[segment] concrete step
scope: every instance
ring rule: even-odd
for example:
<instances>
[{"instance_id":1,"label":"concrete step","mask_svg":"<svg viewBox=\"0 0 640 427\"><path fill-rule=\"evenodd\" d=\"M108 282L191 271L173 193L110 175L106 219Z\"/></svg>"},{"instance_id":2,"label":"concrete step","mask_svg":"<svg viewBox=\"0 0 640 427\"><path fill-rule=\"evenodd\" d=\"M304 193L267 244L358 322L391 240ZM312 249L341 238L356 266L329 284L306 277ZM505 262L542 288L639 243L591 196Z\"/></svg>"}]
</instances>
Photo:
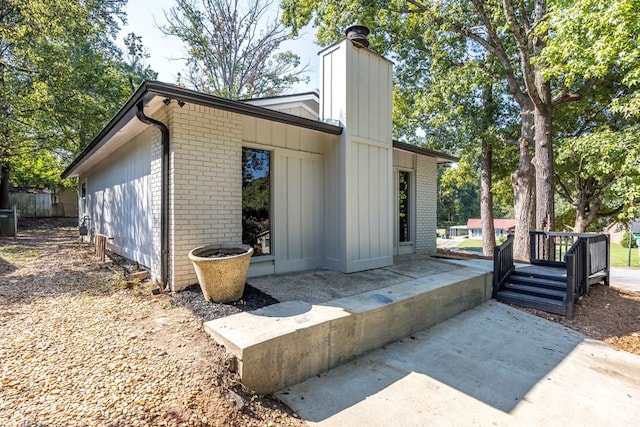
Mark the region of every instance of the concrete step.
<instances>
[{"instance_id":1,"label":"concrete step","mask_svg":"<svg viewBox=\"0 0 640 427\"><path fill-rule=\"evenodd\" d=\"M485 302L492 297L492 274L475 268L461 268L454 271L430 275L382 288L318 304L310 304L304 301L290 301L272 305L252 312L245 312L204 323L204 329L236 359L238 372L244 385L260 394L269 394L304 380L348 361L361 354L425 329Z\"/></svg>"}]
</instances>

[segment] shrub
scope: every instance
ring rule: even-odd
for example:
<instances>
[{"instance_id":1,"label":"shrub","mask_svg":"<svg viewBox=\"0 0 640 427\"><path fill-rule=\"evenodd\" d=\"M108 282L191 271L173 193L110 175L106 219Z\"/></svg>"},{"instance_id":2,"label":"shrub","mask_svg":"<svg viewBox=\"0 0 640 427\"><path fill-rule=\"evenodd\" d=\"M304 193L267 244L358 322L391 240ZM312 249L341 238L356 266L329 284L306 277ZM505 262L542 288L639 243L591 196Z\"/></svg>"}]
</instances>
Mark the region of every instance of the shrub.
<instances>
[{"instance_id":1,"label":"shrub","mask_svg":"<svg viewBox=\"0 0 640 427\"><path fill-rule=\"evenodd\" d=\"M621 241L621 246L627 248L629 247L629 240L630 236L629 231L625 232ZM633 248L637 248L635 237L631 236L631 247Z\"/></svg>"}]
</instances>

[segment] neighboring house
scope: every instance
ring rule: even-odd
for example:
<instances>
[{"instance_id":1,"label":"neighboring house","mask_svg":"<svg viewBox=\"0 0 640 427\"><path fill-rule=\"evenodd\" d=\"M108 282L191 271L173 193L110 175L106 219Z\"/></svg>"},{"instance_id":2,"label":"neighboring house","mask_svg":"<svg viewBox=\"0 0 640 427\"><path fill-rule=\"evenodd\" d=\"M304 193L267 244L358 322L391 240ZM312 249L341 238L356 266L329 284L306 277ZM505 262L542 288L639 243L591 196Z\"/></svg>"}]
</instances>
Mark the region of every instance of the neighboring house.
<instances>
[{"instance_id":1,"label":"neighboring house","mask_svg":"<svg viewBox=\"0 0 640 427\"><path fill-rule=\"evenodd\" d=\"M605 234L609 234L611 243L620 244L625 233L631 230L632 233L640 233L640 218L635 220L630 221L626 225L622 223L618 222L614 222L605 227L603 231Z\"/></svg>"},{"instance_id":2,"label":"neighboring house","mask_svg":"<svg viewBox=\"0 0 640 427\"><path fill-rule=\"evenodd\" d=\"M448 237L452 239L459 238L467 238L469 233L466 225L455 225L457 226L453 226L449 227L449 233Z\"/></svg>"},{"instance_id":3,"label":"neighboring house","mask_svg":"<svg viewBox=\"0 0 640 427\"><path fill-rule=\"evenodd\" d=\"M346 273L393 265L393 255L408 253L436 253L436 199L437 163L457 161L454 157L392 140L392 62L348 39L321 51L321 95L314 93L244 101L233 101L158 82L144 82L105 128L63 173L63 177L78 177L79 217L89 216L91 232L108 236L108 248L149 268L153 278L178 291L198 281L187 255L193 247L210 243L245 241L257 248L248 273L253 276L325 267Z\"/></svg>"},{"instance_id":4,"label":"neighboring house","mask_svg":"<svg viewBox=\"0 0 640 427\"><path fill-rule=\"evenodd\" d=\"M495 238L498 239L501 237L505 237L509 234L513 234L515 231L516 222L515 219L493 219L494 227ZM468 219L467 226L469 234L469 238L474 239L482 239L482 224L480 218L475 218L473 219Z\"/></svg>"}]
</instances>

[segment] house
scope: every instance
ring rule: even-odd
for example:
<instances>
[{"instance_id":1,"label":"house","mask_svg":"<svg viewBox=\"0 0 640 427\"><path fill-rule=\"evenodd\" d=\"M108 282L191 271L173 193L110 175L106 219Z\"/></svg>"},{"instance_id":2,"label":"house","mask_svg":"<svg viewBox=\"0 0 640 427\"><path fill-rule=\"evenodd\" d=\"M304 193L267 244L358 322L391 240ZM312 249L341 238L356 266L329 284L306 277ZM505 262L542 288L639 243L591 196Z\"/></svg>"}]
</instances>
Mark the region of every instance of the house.
<instances>
[{"instance_id":1,"label":"house","mask_svg":"<svg viewBox=\"0 0 640 427\"><path fill-rule=\"evenodd\" d=\"M63 177L78 177L79 218L89 217L90 233L107 235L108 248L149 268L151 276L176 292L198 281L187 255L193 247L210 243L243 241L256 248L248 275L253 276L298 271L325 267L347 273L392 265L394 255L409 253L436 253L436 198L437 163L457 161L455 157L392 140L392 62L363 46L367 39L348 38L321 51L321 92L236 102L161 82L145 81L107 125L63 173Z\"/></svg>"},{"instance_id":2,"label":"house","mask_svg":"<svg viewBox=\"0 0 640 427\"><path fill-rule=\"evenodd\" d=\"M618 222L612 222L602 230L605 234L609 234L611 243L620 244L625 234L630 231L633 233L640 233L640 219L630 220L627 224L625 224Z\"/></svg>"},{"instance_id":3,"label":"house","mask_svg":"<svg viewBox=\"0 0 640 427\"><path fill-rule=\"evenodd\" d=\"M495 238L498 239L501 237L505 237L509 234L513 234L515 231L516 222L515 219L493 219ZM482 239L482 224L480 218L475 218L467 220L467 227L470 239Z\"/></svg>"},{"instance_id":4,"label":"house","mask_svg":"<svg viewBox=\"0 0 640 427\"><path fill-rule=\"evenodd\" d=\"M448 237L452 239L458 239L467 238L469 237L469 233L466 225L455 225L457 226L453 226L449 227L448 232Z\"/></svg>"}]
</instances>

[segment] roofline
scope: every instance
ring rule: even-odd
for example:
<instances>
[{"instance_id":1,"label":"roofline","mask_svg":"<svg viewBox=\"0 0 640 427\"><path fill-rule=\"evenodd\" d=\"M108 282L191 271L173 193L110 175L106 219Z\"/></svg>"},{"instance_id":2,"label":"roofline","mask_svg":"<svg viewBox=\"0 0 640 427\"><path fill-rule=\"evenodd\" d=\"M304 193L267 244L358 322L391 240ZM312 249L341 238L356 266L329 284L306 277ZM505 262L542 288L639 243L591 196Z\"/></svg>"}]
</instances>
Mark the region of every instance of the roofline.
<instances>
[{"instance_id":1,"label":"roofline","mask_svg":"<svg viewBox=\"0 0 640 427\"><path fill-rule=\"evenodd\" d=\"M157 81L150 81L144 80L131 97L100 132L61 174L62 178L67 178L77 166L81 163L99 147L102 141L130 112L141 101L148 95L165 97L231 112L317 131L334 135L340 135L343 131L342 127L289 114L237 101L227 99Z\"/></svg>"},{"instance_id":2,"label":"roofline","mask_svg":"<svg viewBox=\"0 0 640 427\"><path fill-rule=\"evenodd\" d=\"M393 147L402 150L412 152L418 154L436 158L444 160L438 163L455 163L459 161L459 158L445 153L433 150L402 142L393 139Z\"/></svg>"},{"instance_id":3,"label":"roofline","mask_svg":"<svg viewBox=\"0 0 640 427\"><path fill-rule=\"evenodd\" d=\"M288 98L305 97L311 95L316 96L314 97L319 98L319 93L316 91L310 91L306 92L293 94L287 94L281 95L269 96L254 98L250 98L239 100L242 102L258 101L267 100L279 99Z\"/></svg>"}]
</instances>

